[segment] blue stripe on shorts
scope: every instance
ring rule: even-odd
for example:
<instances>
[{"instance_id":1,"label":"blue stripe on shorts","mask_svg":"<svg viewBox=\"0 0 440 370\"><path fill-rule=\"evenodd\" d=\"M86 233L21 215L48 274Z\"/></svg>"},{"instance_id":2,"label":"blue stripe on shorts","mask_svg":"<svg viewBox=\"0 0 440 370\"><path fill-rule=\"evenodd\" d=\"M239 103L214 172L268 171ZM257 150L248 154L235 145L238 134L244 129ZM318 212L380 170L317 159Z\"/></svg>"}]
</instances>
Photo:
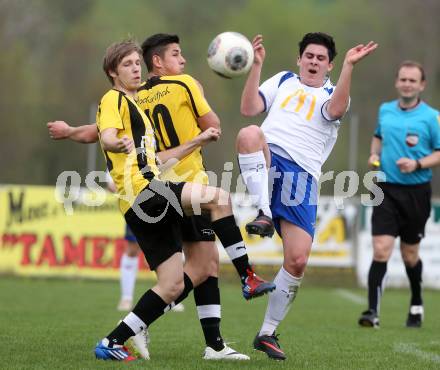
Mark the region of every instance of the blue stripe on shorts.
<instances>
[{"instance_id":1,"label":"blue stripe on shorts","mask_svg":"<svg viewBox=\"0 0 440 370\"><path fill-rule=\"evenodd\" d=\"M293 224L298 226L314 237L317 208L317 196L318 186L316 181L311 174L306 171L295 162L271 152L271 167L269 175L273 182L273 186L271 200L271 208L274 224L279 235L281 236L280 224L280 220L283 219Z\"/></svg>"},{"instance_id":2,"label":"blue stripe on shorts","mask_svg":"<svg viewBox=\"0 0 440 370\"><path fill-rule=\"evenodd\" d=\"M137 242L137 240L133 233L127 224L126 223L125 234L124 239L130 242L138 243Z\"/></svg>"}]
</instances>

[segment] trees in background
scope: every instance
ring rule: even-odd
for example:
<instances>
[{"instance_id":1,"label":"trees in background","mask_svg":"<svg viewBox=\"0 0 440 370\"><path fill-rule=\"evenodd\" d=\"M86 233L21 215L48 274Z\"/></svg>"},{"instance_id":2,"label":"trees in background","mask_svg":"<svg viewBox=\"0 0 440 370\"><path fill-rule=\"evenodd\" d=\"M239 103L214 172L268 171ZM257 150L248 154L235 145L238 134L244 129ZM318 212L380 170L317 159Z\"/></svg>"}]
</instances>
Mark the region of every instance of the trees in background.
<instances>
[{"instance_id":1,"label":"trees in background","mask_svg":"<svg viewBox=\"0 0 440 370\"><path fill-rule=\"evenodd\" d=\"M267 55L263 78L287 68L296 69L297 43L304 33L318 30L335 35L338 51L334 76L337 76L344 52L354 44L372 39L379 42L381 48L357 69L354 78L351 112L356 112L360 119L359 168L364 171L378 106L383 100L395 98L393 84L396 67L402 59L417 59L426 66L429 83L424 97L434 106L440 106L440 54L437 37L440 33L440 25L434 15L440 14L440 3L436 0L391 0L387 1L337 0L290 1L286 0L213 0L208 2L200 0L178 0L162 2L139 0L122 1L112 0L32 0L0 0L0 70L1 152L3 161L0 174L0 183L54 184L60 171L67 169L86 172L86 147L66 142L50 143L44 122L60 118L75 124L88 123L90 105L97 102L109 85L102 71L101 60L106 46L113 41L133 36L140 42L148 35L158 32L176 33L180 35L188 72L201 81L209 100L222 119L223 133L222 142L206 149L208 167L220 171L225 161L235 162L234 140L239 128L246 124L261 122L261 118L249 121L239 115L239 101L244 79L224 80L211 72L206 63L207 45L216 34L228 30L234 30L245 34L250 38L257 33L264 34ZM340 139L326 167L338 170L347 169L348 117L342 126Z\"/></svg>"}]
</instances>

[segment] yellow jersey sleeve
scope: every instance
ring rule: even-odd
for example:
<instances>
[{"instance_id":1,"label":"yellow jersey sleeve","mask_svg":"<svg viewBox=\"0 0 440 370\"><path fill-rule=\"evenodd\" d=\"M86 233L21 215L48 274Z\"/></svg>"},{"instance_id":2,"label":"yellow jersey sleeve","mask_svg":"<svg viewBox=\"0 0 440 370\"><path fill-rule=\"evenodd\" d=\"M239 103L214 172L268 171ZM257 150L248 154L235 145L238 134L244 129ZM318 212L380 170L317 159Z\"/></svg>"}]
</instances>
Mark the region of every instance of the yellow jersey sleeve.
<instances>
[{"instance_id":1,"label":"yellow jersey sleeve","mask_svg":"<svg viewBox=\"0 0 440 370\"><path fill-rule=\"evenodd\" d=\"M97 115L97 122L99 126L99 130L102 131L109 128L124 129L124 126L122 120L121 108L122 102L120 93L114 90L111 90L105 94L101 100Z\"/></svg>"},{"instance_id":2,"label":"yellow jersey sleeve","mask_svg":"<svg viewBox=\"0 0 440 370\"><path fill-rule=\"evenodd\" d=\"M183 75L178 77L180 77L183 83L185 83L188 89L186 90L187 100L192 103L190 105L193 112L196 117L200 117L210 112L211 108L205 98L197 82L194 78L189 75Z\"/></svg>"}]
</instances>

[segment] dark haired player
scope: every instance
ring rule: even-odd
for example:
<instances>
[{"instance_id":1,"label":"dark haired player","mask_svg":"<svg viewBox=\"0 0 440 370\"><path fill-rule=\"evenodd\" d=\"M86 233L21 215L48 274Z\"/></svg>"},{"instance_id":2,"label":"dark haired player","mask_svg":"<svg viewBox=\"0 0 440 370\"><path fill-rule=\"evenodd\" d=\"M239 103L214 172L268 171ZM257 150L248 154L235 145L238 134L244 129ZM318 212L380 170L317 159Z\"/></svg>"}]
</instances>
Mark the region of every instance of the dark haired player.
<instances>
[{"instance_id":1,"label":"dark haired player","mask_svg":"<svg viewBox=\"0 0 440 370\"><path fill-rule=\"evenodd\" d=\"M247 232L270 237L276 228L283 241L284 262L275 279L276 288L270 295L264 322L254 341L254 348L264 352L271 358L283 360L287 357L279 346L275 330L286 315L301 283L312 246L316 218L318 181L321 173L321 167L329 155L336 141L340 120L348 108L352 72L355 64L377 48L377 44L370 42L366 45L357 45L346 53L339 79L335 87L327 77L333 66L333 59L336 55L335 44L332 37L323 33L307 33L299 43L299 55L297 59L298 74L288 71L281 72L267 80L260 86L260 79L265 53L261 35L257 35L253 41L255 59L242 93L241 112L244 116L255 116L266 111L268 113L261 127L252 125L240 130L237 139L237 148L241 172L250 194L254 198L259 210L259 216L247 226ZM273 182L273 190L269 196L269 176ZM267 171L270 166L271 170L271 177Z\"/></svg>"}]
</instances>

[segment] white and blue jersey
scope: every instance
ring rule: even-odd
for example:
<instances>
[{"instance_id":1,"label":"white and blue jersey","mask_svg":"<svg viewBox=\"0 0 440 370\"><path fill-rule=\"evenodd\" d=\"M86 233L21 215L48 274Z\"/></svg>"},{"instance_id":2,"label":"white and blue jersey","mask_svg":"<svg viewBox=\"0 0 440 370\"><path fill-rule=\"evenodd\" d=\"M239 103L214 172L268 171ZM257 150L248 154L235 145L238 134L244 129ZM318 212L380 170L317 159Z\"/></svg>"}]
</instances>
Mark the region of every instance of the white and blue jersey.
<instances>
[{"instance_id":1,"label":"white and blue jersey","mask_svg":"<svg viewBox=\"0 0 440 370\"><path fill-rule=\"evenodd\" d=\"M259 92L265 104L265 110L268 114L261 127L264 133L269 146L276 146L282 149L291 158L315 178L319 180L322 165L328 157L336 141L340 120L331 120L326 111L326 105L330 100L335 88L327 78L322 87L316 88L305 85L300 82L299 76L291 72L284 71L277 74L263 83L259 88Z\"/></svg>"},{"instance_id":2,"label":"white and blue jersey","mask_svg":"<svg viewBox=\"0 0 440 370\"><path fill-rule=\"evenodd\" d=\"M422 101L414 109L404 110L400 108L398 100L384 103L379 107L378 122L374 135L380 139L382 143L381 158L381 170L386 174L386 182L395 184L412 185L426 183L430 181L432 177L432 173L431 169L423 169L409 173L402 173L396 163L397 160L404 157L416 160L429 155L433 152L440 149L440 123L439 112Z\"/></svg>"},{"instance_id":3,"label":"white and blue jersey","mask_svg":"<svg viewBox=\"0 0 440 370\"><path fill-rule=\"evenodd\" d=\"M316 216L317 188L322 166L328 157L336 141L340 120L331 120L325 108L334 91L335 87L328 78L321 87L317 88L308 86L301 83L299 76L292 72L283 71L265 81L259 88L259 93L263 100L265 106L265 110L268 114L261 127L272 154L272 162L276 171L281 173L285 184L279 184L279 180L275 179L275 185L273 189L271 207L275 224L280 225L276 218L283 218L305 230L313 237ZM276 194L276 191L289 191L290 199L297 199L298 194L305 194L301 205L294 205L281 201L286 198L286 194ZM299 189L302 172L307 179L305 189ZM285 171L294 174L293 185L289 179L286 186Z\"/></svg>"}]
</instances>

